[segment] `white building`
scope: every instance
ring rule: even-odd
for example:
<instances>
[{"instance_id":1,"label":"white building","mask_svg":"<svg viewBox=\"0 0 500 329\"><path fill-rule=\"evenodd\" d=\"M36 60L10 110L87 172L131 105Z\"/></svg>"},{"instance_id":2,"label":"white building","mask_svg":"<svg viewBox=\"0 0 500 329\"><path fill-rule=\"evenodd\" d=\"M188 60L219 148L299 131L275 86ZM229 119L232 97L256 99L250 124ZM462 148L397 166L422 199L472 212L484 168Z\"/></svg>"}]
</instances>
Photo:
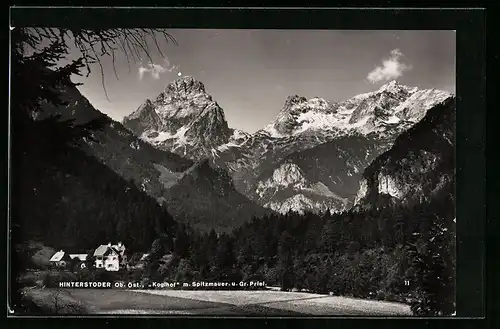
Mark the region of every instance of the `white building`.
<instances>
[{"instance_id":1,"label":"white building","mask_svg":"<svg viewBox=\"0 0 500 329\"><path fill-rule=\"evenodd\" d=\"M95 258L95 268L103 268L107 271L118 271L122 265L122 267L126 266L125 246L119 242L116 246L109 243L106 245L100 245L95 251L93 255Z\"/></svg>"},{"instance_id":2,"label":"white building","mask_svg":"<svg viewBox=\"0 0 500 329\"><path fill-rule=\"evenodd\" d=\"M54 265L52 266L59 267L66 267L70 260L71 259L67 253L62 250L58 250L50 259L50 263Z\"/></svg>"}]
</instances>

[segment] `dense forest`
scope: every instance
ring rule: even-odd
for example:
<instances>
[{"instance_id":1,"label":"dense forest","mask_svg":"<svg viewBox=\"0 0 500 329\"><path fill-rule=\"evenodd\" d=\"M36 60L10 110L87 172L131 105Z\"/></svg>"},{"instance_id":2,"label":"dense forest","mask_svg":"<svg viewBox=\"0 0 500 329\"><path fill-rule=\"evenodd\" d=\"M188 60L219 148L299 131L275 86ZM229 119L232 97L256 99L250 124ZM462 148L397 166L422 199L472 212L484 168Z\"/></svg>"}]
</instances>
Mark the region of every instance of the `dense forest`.
<instances>
[{"instance_id":1,"label":"dense forest","mask_svg":"<svg viewBox=\"0 0 500 329\"><path fill-rule=\"evenodd\" d=\"M127 241L127 246L133 250L145 250L158 235L172 231L172 227L175 223L172 218L157 201L137 189L136 184L124 180L105 165L77 149L72 150L58 156L53 156L49 164L38 157L31 159L27 156L12 168L12 175L14 179L12 186L12 223L22 227L23 240L35 239L43 241L54 248L77 252L95 248L95 246L110 241Z\"/></svg>"},{"instance_id":2,"label":"dense forest","mask_svg":"<svg viewBox=\"0 0 500 329\"><path fill-rule=\"evenodd\" d=\"M421 204L388 206L366 212L350 212L330 215L300 214L275 215L254 220L235 230L232 234L201 233L179 225L174 240L173 258L166 262L162 260L167 247L163 247L161 238L152 245L150 261L144 275L153 280L206 280L229 281L262 280L271 286L280 286L283 290L300 289L321 293L396 301L411 303L414 314L425 315L436 315L451 314L454 309L454 275L455 271L454 252L455 235L453 207L451 197L437 202L426 202Z\"/></svg>"},{"instance_id":3,"label":"dense forest","mask_svg":"<svg viewBox=\"0 0 500 329\"><path fill-rule=\"evenodd\" d=\"M307 213L303 215L292 213L284 215L275 214L252 220L228 234L217 235L214 231L204 234L179 226L174 238L173 258L165 263L163 256L166 248L159 248L161 240L153 247L150 263L144 275L155 280L262 280L271 286L279 286L285 290L296 289L337 295L390 300L410 303L415 315L448 315L454 312L455 278L455 215L454 142L455 102L452 98L430 110L421 122L397 138L393 147L375 159L362 175L367 181L367 193L356 206L343 213L332 214L328 211L322 215ZM378 179L383 174L397 184L397 193L405 193L402 199L380 192Z\"/></svg>"}]
</instances>

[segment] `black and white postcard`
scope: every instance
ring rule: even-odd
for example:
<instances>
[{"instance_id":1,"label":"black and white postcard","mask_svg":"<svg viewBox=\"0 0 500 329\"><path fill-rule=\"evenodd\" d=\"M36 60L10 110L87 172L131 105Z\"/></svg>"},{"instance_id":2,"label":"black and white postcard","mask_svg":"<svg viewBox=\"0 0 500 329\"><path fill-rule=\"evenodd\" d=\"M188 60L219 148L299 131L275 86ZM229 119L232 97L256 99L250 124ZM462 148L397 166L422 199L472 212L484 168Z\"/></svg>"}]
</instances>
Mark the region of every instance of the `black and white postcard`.
<instances>
[{"instance_id":1,"label":"black and white postcard","mask_svg":"<svg viewBox=\"0 0 500 329\"><path fill-rule=\"evenodd\" d=\"M455 197L455 125L456 35L454 30L328 30L129 28L98 29L11 27L10 170L10 313L14 315L126 315L225 316L450 316L455 314L456 232Z\"/></svg>"}]
</instances>

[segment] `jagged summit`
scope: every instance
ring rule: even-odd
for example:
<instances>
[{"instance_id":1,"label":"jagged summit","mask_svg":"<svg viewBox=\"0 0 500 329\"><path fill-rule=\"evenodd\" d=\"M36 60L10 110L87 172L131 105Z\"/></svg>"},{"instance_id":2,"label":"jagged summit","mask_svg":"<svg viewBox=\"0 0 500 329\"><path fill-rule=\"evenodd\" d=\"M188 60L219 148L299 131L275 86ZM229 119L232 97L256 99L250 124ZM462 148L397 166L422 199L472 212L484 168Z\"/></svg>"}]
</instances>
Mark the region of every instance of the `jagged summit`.
<instances>
[{"instance_id":1,"label":"jagged summit","mask_svg":"<svg viewBox=\"0 0 500 329\"><path fill-rule=\"evenodd\" d=\"M167 85L165 89L166 93L176 93L180 92L187 93L193 92L198 93L206 93L205 87L203 83L191 76L185 76L178 78Z\"/></svg>"},{"instance_id":2,"label":"jagged summit","mask_svg":"<svg viewBox=\"0 0 500 329\"><path fill-rule=\"evenodd\" d=\"M381 86L378 90L378 92L389 91L396 91L400 89L400 88L405 86L400 85L397 80L393 80Z\"/></svg>"},{"instance_id":3,"label":"jagged summit","mask_svg":"<svg viewBox=\"0 0 500 329\"><path fill-rule=\"evenodd\" d=\"M415 122L422 118L430 107L451 96L449 93L433 89L421 89L400 84L397 80L392 80L373 92L358 95L343 102L333 103L319 97L307 98L296 95L287 97L284 107L278 114L275 120L263 129L268 135L276 137L296 136L307 131L330 131L335 135L356 134L366 135L375 133L396 135L407 127L398 128L398 124L402 121L410 120Z\"/></svg>"},{"instance_id":4,"label":"jagged summit","mask_svg":"<svg viewBox=\"0 0 500 329\"><path fill-rule=\"evenodd\" d=\"M291 95L286 98L285 103L283 107L283 110L288 110L292 108L294 106L303 103L307 102L307 98L302 96L296 95Z\"/></svg>"},{"instance_id":5,"label":"jagged summit","mask_svg":"<svg viewBox=\"0 0 500 329\"><path fill-rule=\"evenodd\" d=\"M203 83L190 76L184 76L173 81L167 85L164 92L160 93L154 101L148 99L132 114L124 118L124 125L144 140L162 149L168 150L194 160L199 160L208 156L213 149L228 142L233 133L228 127L224 112L220 107L205 90Z\"/></svg>"},{"instance_id":6,"label":"jagged summit","mask_svg":"<svg viewBox=\"0 0 500 329\"><path fill-rule=\"evenodd\" d=\"M377 93L382 93L384 92L396 94L399 93L412 93L417 91L419 89L416 87L411 87L401 84L396 80L393 80L381 86L376 92Z\"/></svg>"},{"instance_id":7,"label":"jagged summit","mask_svg":"<svg viewBox=\"0 0 500 329\"><path fill-rule=\"evenodd\" d=\"M329 109L332 105L330 102L322 98L318 97L307 98L303 96L295 95L291 95L286 98L284 105L280 113L297 112L303 112L308 109Z\"/></svg>"}]
</instances>

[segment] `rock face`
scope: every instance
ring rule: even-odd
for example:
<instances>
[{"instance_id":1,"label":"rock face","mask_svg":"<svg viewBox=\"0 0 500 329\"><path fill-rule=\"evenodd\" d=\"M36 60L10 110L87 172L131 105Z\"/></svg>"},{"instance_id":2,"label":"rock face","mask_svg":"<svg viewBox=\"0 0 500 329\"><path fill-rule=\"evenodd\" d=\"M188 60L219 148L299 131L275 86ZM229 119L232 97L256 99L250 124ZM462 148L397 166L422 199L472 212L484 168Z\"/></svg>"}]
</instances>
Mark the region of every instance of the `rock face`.
<instances>
[{"instance_id":1,"label":"rock face","mask_svg":"<svg viewBox=\"0 0 500 329\"><path fill-rule=\"evenodd\" d=\"M364 171L359 187L355 202L355 207L369 208L382 202L396 202L403 203L420 202L437 197L449 197L454 195L455 167L455 99L451 98L440 104L435 106L427 112L423 119L410 129L399 136L391 148L376 158Z\"/></svg>"},{"instance_id":2,"label":"rock face","mask_svg":"<svg viewBox=\"0 0 500 329\"><path fill-rule=\"evenodd\" d=\"M183 77L169 84L164 91L153 101L149 99L130 115L124 118L123 124L143 140L161 149L170 151L194 160L199 160L209 157L212 149L229 142L235 142L240 133L229 129L223 111L210 95L206 93L204 85L200 82L191 77Z\"/></svg>"},{"instance_id":3,"label":"rock face","mask_svg":"<svg viewBox=\"0 0 500 329\"><path fill-rule=\"evenodd\" d=\"M264 181L259 181L256 188L257 200L263 200L264 206L278 212L283 213L290 211L294 211L300 213L307 211L314 212L321 211L323 212L332 209L345 209L349 202L345 199L337 195L328 188L325 184L320 181L314 181L306 179L303 171L294 162L283 163L279 168L274 170L272 176Z\"/></svg>"},{"instance_id":4,"label":"rock face","mask_svg":"<svg viewBox=\"0 0 500 329\"><path fill-rule=\"evenodd\" d=\"M432 89L424 90L399 84L395 81L385 84L376 91L359 95L342 102L333 102L317 97L308 99L295 94L287 98L283 107L274 120L262 129L251 135L228 127L223 111L206 91L202 83L190 77L184 77L173 82L153 101L148 100L133 113L124 119L124 125L143 140L160 149L169 151L197 161L209 159L212 167L224 168L230 173L235 189L260 205L282 212L293 211L341 211L353 204L363 170L378 156L390 148L397 137L421 120L430 108L451 98L450 93Z\"/></svg>"}]
</instances>

